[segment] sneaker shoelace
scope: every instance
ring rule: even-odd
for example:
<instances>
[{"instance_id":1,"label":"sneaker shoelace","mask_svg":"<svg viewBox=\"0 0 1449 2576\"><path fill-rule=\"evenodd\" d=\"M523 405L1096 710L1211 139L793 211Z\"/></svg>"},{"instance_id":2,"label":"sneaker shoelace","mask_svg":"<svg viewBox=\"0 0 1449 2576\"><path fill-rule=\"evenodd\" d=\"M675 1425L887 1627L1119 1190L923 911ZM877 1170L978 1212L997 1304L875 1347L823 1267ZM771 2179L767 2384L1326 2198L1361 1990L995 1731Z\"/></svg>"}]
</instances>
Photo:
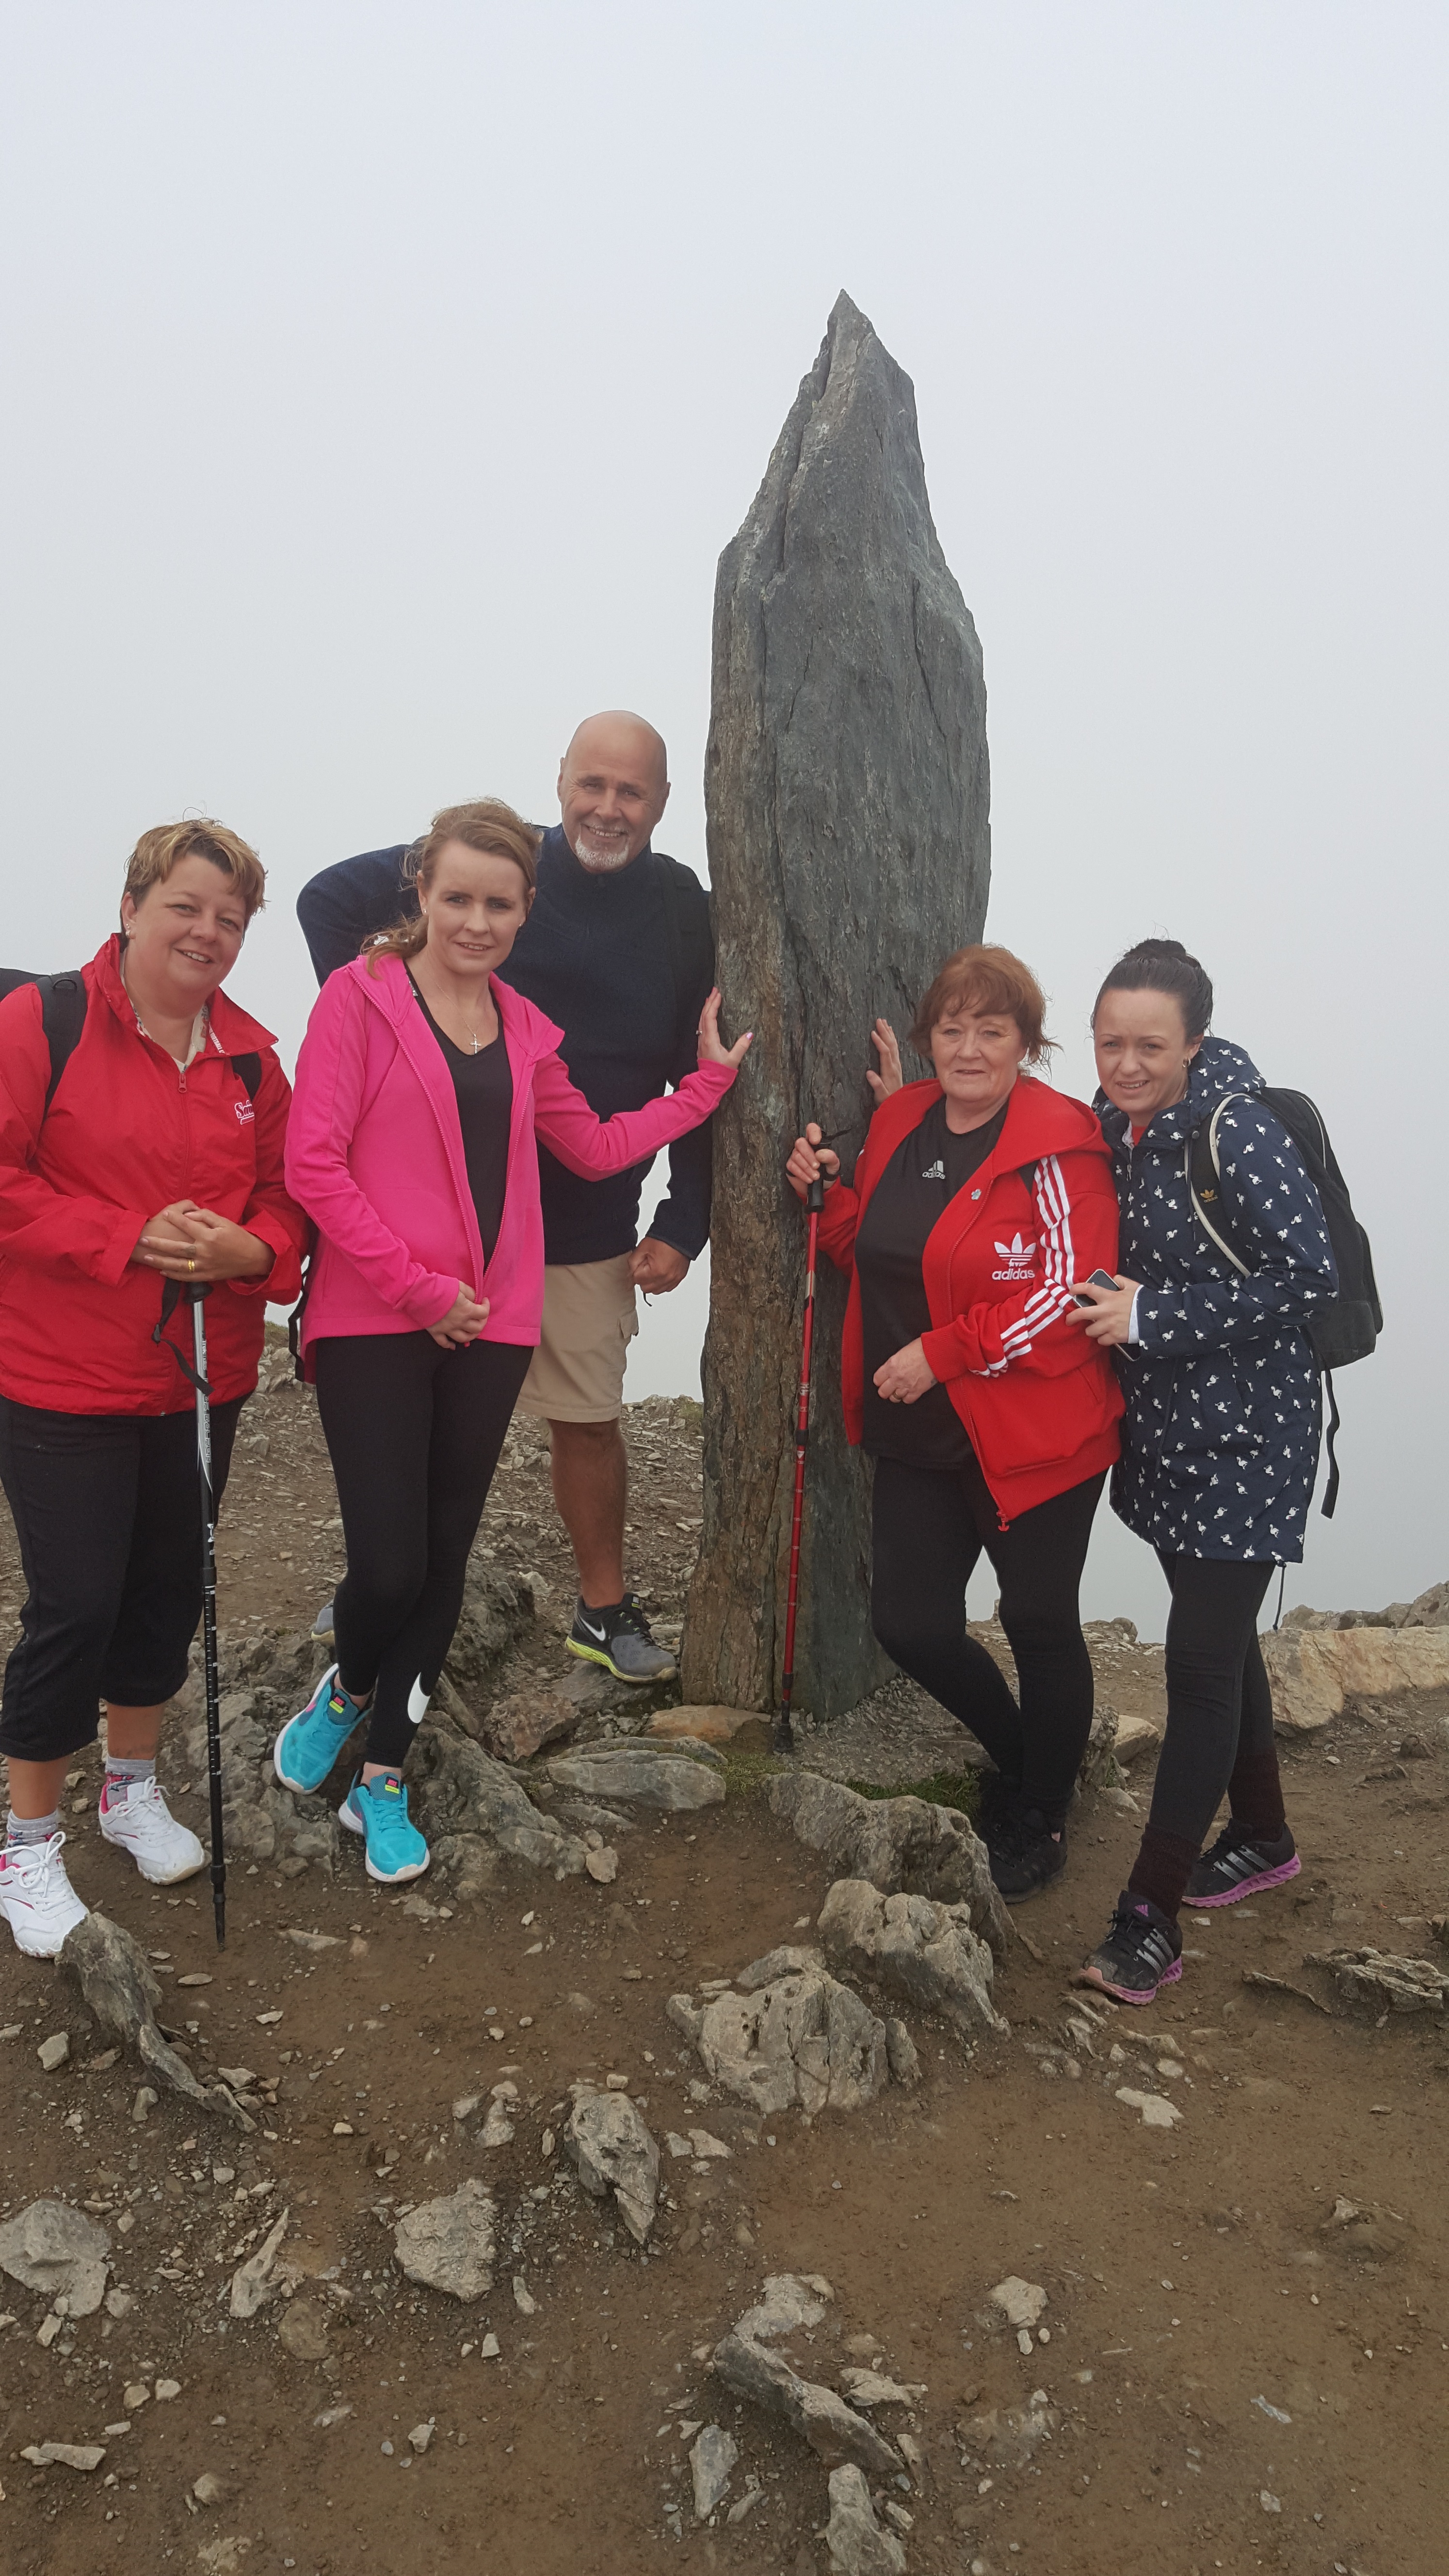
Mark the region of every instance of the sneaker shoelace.
<instances>
[{"instance_id":1,"label":"sneaker shoelace","mask_svg":"<svg viewBox=\"0 0 1449 2576\"><path fill-rule=\"evenodd\" d=\"M1170 1939L1160 1928L1133 1909L1121 1909L1114 1916L1108 1944L1125 1942L1138 1952L1151 1967L1159 1969L1171 1964L1174 1955Z\"/></svg>"},{"instance_id":2,"label":"sneaker shoelace","mask_svg":"<svg viewBox=\"0 0 1449 2576\"><path fill-rule=\"evenodd\" d=\"M58 1831L44 1842L6 1842L2 1849L7 1872L13 1872L24 1892L30 1894L52 1861L56 1859L66 1838L63 1831Z\"/></svg>"},{"instance_id":3,"label":"sneaker shoelace","mask_svg":"<svg viewBox=\"0 0 1449 2576\"><path fill-rule=\"evenodd\" d=\"M612 1624L614 1634L627 1630L641 1637L648 1642L653 1643L652 1634L646 1617L635 1595L627 1592L623 1597L620 1609Z\"/></svg>"}]
</instances>

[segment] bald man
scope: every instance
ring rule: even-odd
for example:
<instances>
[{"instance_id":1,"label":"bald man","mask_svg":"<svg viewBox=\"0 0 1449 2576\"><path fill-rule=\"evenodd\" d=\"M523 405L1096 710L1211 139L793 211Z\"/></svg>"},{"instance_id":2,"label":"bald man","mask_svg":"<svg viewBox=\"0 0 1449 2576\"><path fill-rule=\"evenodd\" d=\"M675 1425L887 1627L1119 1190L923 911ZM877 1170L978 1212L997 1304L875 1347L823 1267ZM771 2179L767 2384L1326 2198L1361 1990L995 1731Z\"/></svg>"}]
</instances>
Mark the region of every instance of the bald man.
<instances>
[{"instance_id":1,"label":"bald man","mask_svg":"<svg viewBox=\"0 0 1449 2576\"><path fill-rule=\"evenodd\" d=\"M707 897L694 872L651 846L669 795L666 748L658 732L637 715L611 711L581 723L563 755L557 784L562 822L542 836L534 907L508 961L506 979L564 1029L561 1057L598 1115L641 1106L695 1067L697 1018L715 976ZM579 1587L568 1647L626 1682L643 1684L672 1676L675 1658L653 1640L636 1594L625 1589L626 1458L621 1427L626 1349L637 1328L636 1293L663 1294L678 1286L709 1235L711 1149L708 1124L669 1148L669 1188L643 1241L636 1241L644 1165L598 1181L579 1178L539 1146L546 1267L542 1339L520 1397L520 1408L550 1423L554 1498L573 1544ZM415 893L402 877L406 843L341 862L310 880L296 906L319 981L356 956L365 937L417 908Z\"/></svg>"}]
</instances>

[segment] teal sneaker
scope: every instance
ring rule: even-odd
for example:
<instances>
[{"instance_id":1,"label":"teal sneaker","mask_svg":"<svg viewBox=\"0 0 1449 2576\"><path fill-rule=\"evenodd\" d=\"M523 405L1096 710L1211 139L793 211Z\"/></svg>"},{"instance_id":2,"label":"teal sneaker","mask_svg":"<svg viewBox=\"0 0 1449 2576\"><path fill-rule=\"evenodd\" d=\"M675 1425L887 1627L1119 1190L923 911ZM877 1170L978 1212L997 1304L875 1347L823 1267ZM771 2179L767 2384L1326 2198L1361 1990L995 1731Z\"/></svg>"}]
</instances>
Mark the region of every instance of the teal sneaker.
<instances>
[{"instance_id":1,"label":"teal sneaker","mask_svg":"<svg viewBox=\"0 0 1449 2576\"><path fill-rule=\"evenodd\" d=\"M274 1770L280 1783L301 1794L311 1794L324 1783L347 1743L367 1714L340 1685L336 1663L324 1673L303 1711L290 1720L277 1737L273 1753Z\"/></svg>"},{"instance_id":2,"label":"teal sneaker","mask_svg":"<svg viewBox=\"0 0 1449 2576\"><path fill-rule=\"evenodd\" d=\"M408 1817L407 1793L397 1772L385 1772L368 1784L359 1776L337 1813L343 1826L366 1840L365 1868L369 1877L386 1885L420 1877L430 1866L430 1854L426 1841Z\"/></svg>"}]
</instances>

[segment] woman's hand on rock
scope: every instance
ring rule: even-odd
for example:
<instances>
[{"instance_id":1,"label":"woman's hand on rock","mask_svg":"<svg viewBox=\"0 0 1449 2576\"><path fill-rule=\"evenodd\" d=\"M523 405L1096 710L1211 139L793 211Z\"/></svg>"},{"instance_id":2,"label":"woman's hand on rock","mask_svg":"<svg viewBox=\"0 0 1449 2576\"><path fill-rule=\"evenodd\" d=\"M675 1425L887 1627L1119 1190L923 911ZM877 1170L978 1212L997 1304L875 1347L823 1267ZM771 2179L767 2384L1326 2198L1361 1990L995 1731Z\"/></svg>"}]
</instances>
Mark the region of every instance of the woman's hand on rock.
<instances>
[{"instance_id":1,"label":"woman's hand on rock","mask_svg":"<svg viewBox=\"0 0 1449 2576\"><path fill-rule=\"evenodd\" d=\"M877 1053L879 1071L867 1068L866 1079L878 1107L889 1096L903 1087L904 1080L899 1045L893 1027L885 1018L877 1018L871 1033L871 1042Z\"/></svg>"},{"instance_id":2,"label":"woman's hand on rock","mask_svg":"<svg viewBox=\"0 0 1449 2576\"><path fill-rule=\"evenodd\" d=\"M803 1202L811 1185L817 1177L822 1178L827 1191L836 1184L839 1174L839 1157L830 1149L822 1146L822 1131L818 1124L810 1122L804 1136L797 1138L786 1164L786 1176L795 1195Z\"/></svg>"},{"instance_id":3,"label":"woman's hand on rock","mask_svg":"<svg viewBox=\"0 0 1449 2576\"><path fill-rule=\"evenodd\" d=\"M723 1064L737 1069L751 1045L753 1032L748 1032L730 1048L725 1047L719 1035L718 1022L721 998L718 987L712 989L703 1006L699 1023L697 1056L700 1066L708 1063Z\"/></svg>"},{"instance_id":4,"label":"woman's hand on rock","mask_svg":"<svg viewBox=\"0 0 1449 2576\"><path fill-rule=\"evenodd\" d=\"M919 1338L898 1351L875 1372L874 1383L881 1398L887 1402L908 1404L916 1401L938 1383L924 1355L922 1342Z\"/></svg>"},{"instance_id":5,"label":"woman's hand on rock","mask_svg":"<svg viewBox=\"0 0 1449 2576\"><path fill-rule=\"evenodd\" d=\"M490 1313L490 1301L477 1299L470 1287L460 1281L453 1304L438 1323L428 1329L433 1339L444 1349L465 1347L481 1335Z\"/></svg>"}]
</instances>

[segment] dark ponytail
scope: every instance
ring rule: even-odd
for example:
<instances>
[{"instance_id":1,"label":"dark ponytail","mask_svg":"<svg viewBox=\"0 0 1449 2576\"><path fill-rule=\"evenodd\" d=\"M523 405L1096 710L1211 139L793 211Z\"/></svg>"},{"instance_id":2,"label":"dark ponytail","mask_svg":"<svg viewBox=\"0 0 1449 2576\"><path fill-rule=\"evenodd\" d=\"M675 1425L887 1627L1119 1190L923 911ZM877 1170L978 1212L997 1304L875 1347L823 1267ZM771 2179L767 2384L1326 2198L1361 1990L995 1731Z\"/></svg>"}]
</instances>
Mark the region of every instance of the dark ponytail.
<instances>
[{"instance_id":1,"label":"dark ponytail","mask_svg":"<svg viewBox=\"0 0 1449 2576\"><path fill-rule=\"evenodd\" d=\"M1212 982L1199 961L1174 939L1152 938L1139 942L1119 959L1102 983L1093 1012L1093 1024L1105 995L1111 990L1161 992L1178 1000L1187 1039L1199 1039L1211 1024L1214 998Z\"/></svg>"}]
</instances>

